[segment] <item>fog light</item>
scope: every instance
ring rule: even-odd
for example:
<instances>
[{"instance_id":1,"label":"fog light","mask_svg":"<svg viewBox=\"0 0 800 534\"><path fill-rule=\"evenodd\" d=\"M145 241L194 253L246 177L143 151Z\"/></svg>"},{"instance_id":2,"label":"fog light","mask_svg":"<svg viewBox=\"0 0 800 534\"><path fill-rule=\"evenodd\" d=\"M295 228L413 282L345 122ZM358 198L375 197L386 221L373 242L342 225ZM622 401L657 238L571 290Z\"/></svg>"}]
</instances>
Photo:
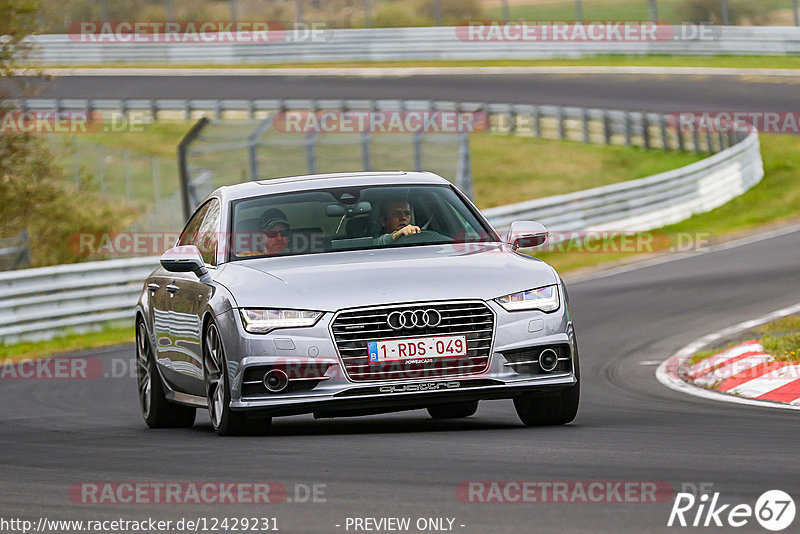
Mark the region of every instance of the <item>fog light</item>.
<instances>
[{"instance_id":1,"label":"fog light","mask_svg":"<svg viewBox=\"0 0 800 534\"><path fill-rule=\"evenodd\" d=\"M549 372L553 371L556 367L558 362L558 358L556 352L551 349L545 349L540 353L539 358L539 364L541 368L544 372Z\"/></svg>"},{"instance_id":2,"label":"fog light","mask_svg":"<svg viewBox=\"0 0 800 534\"><path fill-rule=\"evenodd\" d=\"M289 383L288 377L286 373L279 369L274 369L267 372L264 376L263 383L267 390L273 393L279 393L285 390Z\"/></svg>"}]
</instances>

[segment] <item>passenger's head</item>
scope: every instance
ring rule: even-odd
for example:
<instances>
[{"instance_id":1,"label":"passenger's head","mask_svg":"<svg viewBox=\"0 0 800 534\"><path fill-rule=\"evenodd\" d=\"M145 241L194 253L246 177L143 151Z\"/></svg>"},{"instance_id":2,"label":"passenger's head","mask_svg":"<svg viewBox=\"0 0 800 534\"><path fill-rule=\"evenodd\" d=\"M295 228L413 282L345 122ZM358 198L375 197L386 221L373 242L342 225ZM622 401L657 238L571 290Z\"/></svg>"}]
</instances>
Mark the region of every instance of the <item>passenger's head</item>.
<instances>
[{"instance_id":1,"label":"passenger's head","mask_svg":"<svg viewBox=\"0 0 800 534\"><path fill-rule=\"evenodd\" d=\"M411 208L409 202L405 200L400 199L396 200L390 200L383 203L381 207L381 211L379 221L382 227L385 232L394 232L403 228L411 223Z\"/></svg>"},{"instance_id":2,"label":"passenger's head","mask_svg":"<svg viewBox=\"0 0 800 534\"><path fill-rule=\"evenodd\" d=\"M275 208L271 208L264 211L260 216L261 228L266 236L266 252L269 254L276 254L286 251L287 239L289 232L289 225L285 214L282 210Z\"/></svg>"}]
</instances>

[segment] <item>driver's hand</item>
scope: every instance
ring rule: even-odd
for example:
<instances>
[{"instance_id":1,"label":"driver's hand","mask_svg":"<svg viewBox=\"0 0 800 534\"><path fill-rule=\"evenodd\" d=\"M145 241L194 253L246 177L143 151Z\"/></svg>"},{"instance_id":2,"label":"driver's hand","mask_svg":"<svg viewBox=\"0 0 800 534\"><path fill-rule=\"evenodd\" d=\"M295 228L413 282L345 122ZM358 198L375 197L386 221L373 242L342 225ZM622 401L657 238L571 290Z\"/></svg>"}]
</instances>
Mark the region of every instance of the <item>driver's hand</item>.
<instances>
[{"instance_id":1,"label":"driver's hand","mask_svg":"<svg viewBox=\"0 0 800 534\"><path fill-rule=\"evenodd\" d=\"M421 232L420 226L411 225L407 225L401 229L396 231L392 233L392 239L395 240L401 237Z\"/></svg>"}]
</instances>

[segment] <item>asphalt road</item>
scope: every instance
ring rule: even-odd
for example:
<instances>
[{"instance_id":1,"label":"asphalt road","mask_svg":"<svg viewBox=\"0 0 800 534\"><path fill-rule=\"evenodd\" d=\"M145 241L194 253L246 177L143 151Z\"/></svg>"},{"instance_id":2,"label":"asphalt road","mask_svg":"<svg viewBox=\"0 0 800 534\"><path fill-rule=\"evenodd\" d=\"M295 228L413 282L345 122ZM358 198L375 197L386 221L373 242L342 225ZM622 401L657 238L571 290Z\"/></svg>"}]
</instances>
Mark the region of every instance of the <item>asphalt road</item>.
<instances>
[{"instance_id":1,"label":"asphalt road","mask_svg":"<svg viewBox=\"0 0 800 534\"><path fill-rule=\"evenodd\" d=\"M275 516L282 532L344 532L346 517L451 517L461 532L644 532L665 530L671 504L472 504L459 501L455 490L462 481L513 480L554 481L667 481L678 491L684 483L712 483L724 503L753 503L762 492L777 488L800 496L800 470L796 457L800 433L795 412L747 407L688 397L662 387L654 377L654 366L640 363L663 359L698 336L797 301L800 284L800 231L719 252L691 255L685 259L570 284L572 308L582 350L583 398L576 422L557 428L526 428L519 424L510 401L483 402L476 416L457 422L432 421L424 411L349 419L315 420L310 416L276 419L270 437L220 438L213 433L205 413L192 430L146 430L138 411L135 382L131 376L78 380L4 380L0 390L2 429L0 453L2 512L4 517L110 519L251 516ZM285 503L268 506L200 505L94 505L72 503L68 492L73 484L94 481L279 481L293 492L294 484L326 484L326 503ZM128 346L89 353L104 360L107 373L120 373L134 351Z\"/></svg>"},{"instance_id":2,"label":"asphalt road","mask_svg":"<svg viewBox=\"0 0 800 534\"><path fill-rule=\"evenodd\" d=\"M797 302L800 284L800 230L737 247L569 284L573 314L582 351L583 398L576 422L557 428L523 428L510 401L483 402L476 416L460 421L433 421L422 411L380 416L315 421L309 416L276 419L271 437L218 438L203 413L193 429L152 431L145 428L138 410L131 347L119 347L83 354L102 359L108 377L86 380L0 380L0 519L157 519L247 517L275 517L282 532L316 533L345 532L346 517L452 517L456 533L574 532L664 532L672 504L480 504L460 502L455 491L463 481L667 481L677 492L686 484L711 484L723 503L752 505L765 490L780 489L800 498L800 468L796 459L800 433L796 412L742 406L689 397L662 387L655 379L653 361L662 360L701 335ZM705 79L516 76L500 80L479 76L463 81L434 77L395 80L338 78L329 80L268 79L207 80L201 84L174 79L136 80L59 79L51 91L62 96L126 96L401 97L576 104L659 110L729 106L741 109L788 109L799 101L791 84ZM74 484L93 482L158 481L278 481L293 494L295 485L325 484L325 502L288 502L267 506L247 505L77 504L69 496ZM763 531L753 519L741 531Z\"/></svg>"},{"instance_id":3,"label":"asphalt road","mask_svg":"<svg viewBox=\"0 0 800 534\"><path fill-rule=\"evenodd\" d=\"M307 78L292 76L205 76L198 78L179 76L102 76L72 76L54 79L38 97L45 98L273 98L333 98L438 99L451 101L555 104L666 112L713 109L762 110L797 110L798 100L797 78L742 76L609 75L525 74L521 75L425 75L394 77L318 76Z\"/></svg>"}]
</instances>

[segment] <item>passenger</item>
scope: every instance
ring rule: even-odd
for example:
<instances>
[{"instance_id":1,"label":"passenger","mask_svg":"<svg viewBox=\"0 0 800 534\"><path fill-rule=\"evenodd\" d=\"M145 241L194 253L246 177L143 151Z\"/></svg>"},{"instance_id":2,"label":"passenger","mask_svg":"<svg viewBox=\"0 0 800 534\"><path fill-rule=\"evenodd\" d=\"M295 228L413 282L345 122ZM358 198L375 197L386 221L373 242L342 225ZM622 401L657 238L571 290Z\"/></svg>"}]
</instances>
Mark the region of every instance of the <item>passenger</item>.
<instances>
[{"instance_id":1,"label":"passenger","mask_svg":"<svg viewBox=\"0 0 800 534\"><path fill-rule=\"evenodd\" d=\"M237 239L245 239L248 250L244 250L237 252L237 256L242 257L248 257L266 255L274 255L283 253L287 251L287 238L290 232L289 225L285 214L282 210L275 208L270 208L263 212L258 221L258 229L251 233L237 236Z\"/></svg>"},{"instance_id":2,"label":"passenger","mask_svg":"<svg viewBox=\"0 0 800 534\"><path fill-rule=\"evenodd\" d=\"M288 242L287 238L290 233L290 227L285 214L282 210L275 208L271 208L262 213L260 219L262 229L266 237L266 254L280 254L286 252L288 247Z\"/></svg>"},{"instance_id":3,"label":"passenger","mask_svg":"<svg viewBox=\"0 0 800 534\"><path fill-rule=\"evenodd\" d=\"M382 203L379 220L381 225L383 234L375 239L375 245L387 245L395 243L397 240L409 235L421 232L421 227L411 224L411 207L408 201L400 199L386 201Z\"/></svg>"}]
</instances>

